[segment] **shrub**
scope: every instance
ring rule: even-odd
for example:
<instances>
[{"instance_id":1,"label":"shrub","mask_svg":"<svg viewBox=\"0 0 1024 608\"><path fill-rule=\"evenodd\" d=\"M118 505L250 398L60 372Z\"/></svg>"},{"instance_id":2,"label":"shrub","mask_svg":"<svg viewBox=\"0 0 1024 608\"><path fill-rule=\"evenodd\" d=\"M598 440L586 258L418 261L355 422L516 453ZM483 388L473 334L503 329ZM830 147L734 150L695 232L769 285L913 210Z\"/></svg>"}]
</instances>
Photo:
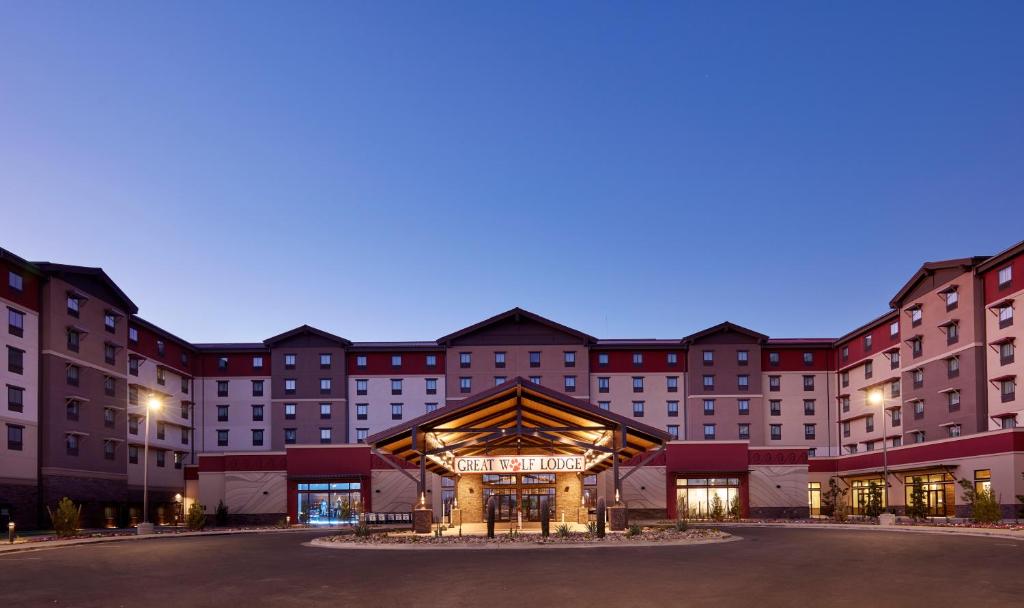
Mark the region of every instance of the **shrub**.
<instances>
[{"instance_id":1,"label":"shrub","mask_svg":"<svg viewBox=\"0 0 1024 608\"><path fill-rule=\"evenodd\" d=\"M678 519L675 523L675 530L680 532L684 532L688 530L688 523L686 519Z\"/></svg>"},{"instance_id":2,"label":"shrub","mask_svg":"<svg viewBox=\"0 0 1024 608\"><path fill-rule=\"evenodd\" d=\"M626 533L627 537L633 537L642 534L642 527L636 524L631 524L628 528Z\"/></svg>"},{"instance_id":3,"label":"shrub","mask_svg":"<svg viewBox=\"0 0 1024 608\"><path fill-rule=\"evenodd\" d=\"M587 524L587 533L592 537L597 535L598 531L598 525L596 521L589 521Z\"/></svg>"},{"instance_id":4,"label":"shrub","mask_svg":"<svg viewBox=\"0 0 1024 608\"><path fill-rule=\"evenodd\" d=\"M864 512L868 517L877 518L883 512L882 503L882 492L880 484L873 481L869 482L867 501L865 505Z\"/></svg>"},{"instance_id":5,"label":"shrub","mask_svg":"<svg viewBox=\"0 0 1024 608\"><path fill-rule=\"evenodd\" d=\"M224 503L222 499L218 503L215 513L215 522L218 527L223 527L227 525L228 521L228 507Z\"/></svg>"},{"instance_id":6,"label":"shrub","mask_svg":"<svg viewBox=\"0 0 1024 608\"><path fill-rule=\"evenodd\" d=\"M564 539L569 537L571 533L571 527L567 524L563 523L556 527L556 535L560 538Z\"/></svg>"},{"instance_id":7,"label":"shrub","mask_svg":"<svg viewBox=\"0 0 1024 608\"><path fill-rule=\"evenodd\" d=\"M925 520L928 516L928 508L922 483L921 478L914 477L910 497L910 504L907 505L907 515L915 521Z\"/></svg>"},{"instance_id":8,"label":"shrub","mask_svg":"<svg viewBox=\"0 0 1024 608\"><path fill-rule=\"evenodd\" d=\"M354 527L354 532L355 536L360 537L369 537L372 533L369 525L365 521L358 524ZM440 528L437 529L440 531Z\"/></svg>"},{"instance_id":9,"label":"shrub","mask_svg":"<svg viewBox=\"0 0 1024 608\"><path fill-rule=\"evenodd\" d=\"M741 511L739 499L739 495L735 493L730 501L729 509L728 512L729 516L735 519L740 519Z\"/></svg>"},{"instance_id":10,"label":"shrub","mask_svg":"<svg viewBox=\"0 0 1024 608\"><path fill-rule=\"evenodd\" d=\"M848 488L842 488L835 478L829 478L829 489L821 495L821 514L831 518L837 522L841 522L845 521L847 513L847 507L845 503L845 497L848 492Z\"/></svg>"},{"instance_id":11,"label":"shrub","mask_svg":"<svg viewBox=\"0 0 1024 608\"><path fill-rule=\"evenodd\" d=\"M1002 519L1002 512L999 500L990 489L976 490L971 480L961 479L959 483L963 489L966 502L970 506L971 518L975 523L996 523Z\"/></svg>"},{"instance_id":12,"label":"shrub","mask_svg":"<svg viewBox=\"0 0 1024 608\"><path fill-rule=\"evenodd\" d=\"M206 516L203 508L198 502L193 502L188 509L185 518L186 527L190 530L197 531L203 529L206 524Z\"/></svg>"},{"instance_id":13,"label":"shrub","mask_svg":"<svg viewBox=\"0 0 1024 608\"><path fill-rule=\"evenodd\" d=\"M58 503L56 511L47 508L50 517L56 534L61 537L67 537L75 535L78 530L81 511L81 506L76 506L68 497L64 497Z\"/></svg>"}]
</instances>

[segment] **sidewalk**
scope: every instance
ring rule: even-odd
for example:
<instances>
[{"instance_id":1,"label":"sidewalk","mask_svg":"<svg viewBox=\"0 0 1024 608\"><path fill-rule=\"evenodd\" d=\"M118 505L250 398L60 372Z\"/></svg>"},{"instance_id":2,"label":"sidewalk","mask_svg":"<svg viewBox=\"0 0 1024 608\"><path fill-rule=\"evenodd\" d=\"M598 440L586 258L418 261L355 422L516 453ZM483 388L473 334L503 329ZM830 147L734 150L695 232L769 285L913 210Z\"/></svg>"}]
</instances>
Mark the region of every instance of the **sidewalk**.
<instances>
[{"instance_id":1,"label":"sidewalk","mask_svg":"<svg viewBox=\"0 0 1024 608\"><path fill-rule=\"evenodd\" d=\"M1024 530L1013 530L992 528L915 525L900 525L885 527L874 524L797 523L757 522L696 522L690 525L723 528L733 528L754 527L800 529L823 529L840 531L897 532L931 534L949 534L966 536L1006 538L1015 540L1024 541Z\"/></svg>"}]
</instances>

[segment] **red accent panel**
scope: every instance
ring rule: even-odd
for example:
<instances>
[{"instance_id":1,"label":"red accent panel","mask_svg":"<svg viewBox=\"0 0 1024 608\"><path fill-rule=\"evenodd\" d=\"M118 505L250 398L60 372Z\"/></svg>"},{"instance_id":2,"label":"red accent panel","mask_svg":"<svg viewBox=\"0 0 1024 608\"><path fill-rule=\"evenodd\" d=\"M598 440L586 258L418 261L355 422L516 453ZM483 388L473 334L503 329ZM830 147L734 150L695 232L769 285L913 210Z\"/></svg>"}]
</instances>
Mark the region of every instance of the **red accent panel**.
<instances>
[{"instance_id":1,"label":"red accent panel","mask_svg":"<svg viewBox=\"0 0 1024 608\"><path fill-rule=\"evenodd\" d=\"M199 375L206 377L236 377L257 376L267 377L271 375L271 362L270 351L262 351L239 352L235 351L219 353L213 352L205 352L199 356ZM263 356L263 368L253 368L253 356ZM220 357L228 357L228 364L226 369L219 369L218 364Z\"/></svg>"},{"instance_id":2,"label":"red accent panel","mask_svg":"<svg viewBox=\"0 0 1024 608\"><path fill-rule=\"evenodd\" d=\"M197 465L186 465L184 469L184 478L186 481L191 480L198 480L198 475L199 469Z\"/></svg>"},{"instance_id":3,"label":"red accent panel","mask_svg":"<svg viewBox=\"0 0 1024 608\"><path fill-rule=\"evenodd\" d=\"M909 465L923 462L1011 452L1024 452L1024 431L1016 431L1011 433L983 434L974 435L951 441L931 442L888 450L888 466ZM841 472L860 469L881 468L883 464L883 452L878 450L873 452L833 458L815 459L809 462L809 472Z\"/></svg>"},{"instance_id":4,"label":"red accent panel","mask_svg":"<svg viewBox=\"0 0 1024 608\"><path fill-rule=\"evenodd\" d=\"M286 469L287 460L285 455L279 454L254 453L250 454L232 454L200 455L199 462L199 472L248 471L277 471Z\"/></svg>"},{"instance_id":5,"label":"red accent panel","mask_svg":"<svg viewBox=\"0 0 1024 608\"><path fill-rule=\"evenodd\" d=\"M840 369L848 367L862 360L875 355L887 349L892 346L900 344L900 334L892 336L889 330L890 322L899 321L901 330L904 318L896 317L882 323L871 329L858 334L844 342L838 343L836 349L837 364ZM872 336L872 347L870 352L864 351L864 338L869 332ZM849 359L843 360L841 355L843 346L849 346Z\"/></svg>"},{"instance_id":6,"label":"red accent panel","mask_svg":"<svg viewBox=\"0 0 1024 608\"><path fill-rule=\"evenodd\" d=\"M190 376L194 375L195 358L192 353L188 352L188 365L182 365L182 353L186 353L186 349L179 343L157 334L149 329L129 322L129 326L137 330L139 339L137 342L128 341L128 348L152 361L173 369ZM157 340L163 340L165 344L165 355L158 355Z\"/></svg>"},{"instance_id":7,"label":"red accent panel","mask_svg":"<svg viewBox=\"0 0 1024 608\"><path fill-rule=\"evenodd\" d=\"M0 260L0 296L19 305L37 312L40 310L40 278L18 266L12 264L5 260ZM12 289L9 285L8 274L11 270L17 273L23 277L23 288L20 292Z\"/></svg>"},{"instance_id":8,"label":"red accent panel","mask_svg":"<svg viewBox=\"0 0 1024 608\"><path fill-rule=\"evenodd\" d=\"M710 442L699 444L671 444L667 445L666 468L667 472L680 472L684 473L701 472L735 472L746 471L748 466L748 445L744 443Z\"/></svg>"},{"instance_id":9,"label":"red accent panel","mask_svg":"<svg viewBox=\"0 0 1024 608\"><path fill-rule=\"evenodd\" d=\"M799 465L808 463L807 449L762 449L754 448L749 450L749 465Z\"/></svg>"},{"instance_id":10,"label":"red accent panel","mask_svg":"<svg viewBox=\"0 0 1024 608\"><path fill-rule=\"evenodd\" d=\"M827 371L832 369L831 360L833 356L832 348L782 347L767 345L762 348L762 369L766 374L775 371L801 371L812 372ZM814 356L813 365L804 365L803 358L803 352L812 352ZM779 352L779 364L774 366L769 364L769 352Z\"/></svg>"},{"instance_id":11,"label":"red accent panel","mask_svg":"<svg viewBox=\"0 0 1024 608\"><path fill-rule=\"evenodd\" d=\"M654 349L637 348L626 350L601 350L598 346L590 349L590 368L591 374L600 375L604 373L670 373L675 372L681 374L686 371L686 351L681 345L677 348L666 348ZM638 366L633 364L632 355L636 352L643 353L643 364ZM677 363L671 366L667 361L668 352L675 352L677 356ZM600 353L606 353L608 357L608 365L599 365L599 357Z\"/></svg>"},{"instance_id":12,"label":"red accent panel","mask_svg":"<svg viewBox=\"0 0 1024 608\"><path fill-rule=\"evenodd\" d=\"M287 472L290 477L337 475L362 475L369 476L371 469L371 453L368 447L334 448L292 448L287 450Z\"/></svg>"},{"instance_id":13,"label":"red accent panel","mask_svg":"<svg viewBox=\"0 0 1024 608\"><path fill-rule=\"evenodd\" d=\"M365 352L351 351L346 354L346 361L347 373L354 376L387 375L399 376L404 375L425 375L436 374L440 376L444 374L445 366L444 351L429 352L421 351L405 352L401 351L387 352ZM391 355L402 355L402 365L396 368L391 365ZM437 356L437 365L429 368L426 364L426 358L428 354ZM367 367L358 367L356 364L357 356L367 356Z\"/></svg>"},{"instance_id":14,"label":"red accent panel","mask_svg":"<svg viewBox=\"0 0 1024 608\"><path fill-rule=\"evenodd\" d=\"M988 305L994 303L1008 295L1024 289L1024 253L1015 256L1009 260L986 271L982 275L984 290L984 303ZM998 279L999 270L1004 268L1008 265L1012 265L1012 277L1008 287L1000 289Z\"/></svg>"}]
</instances>

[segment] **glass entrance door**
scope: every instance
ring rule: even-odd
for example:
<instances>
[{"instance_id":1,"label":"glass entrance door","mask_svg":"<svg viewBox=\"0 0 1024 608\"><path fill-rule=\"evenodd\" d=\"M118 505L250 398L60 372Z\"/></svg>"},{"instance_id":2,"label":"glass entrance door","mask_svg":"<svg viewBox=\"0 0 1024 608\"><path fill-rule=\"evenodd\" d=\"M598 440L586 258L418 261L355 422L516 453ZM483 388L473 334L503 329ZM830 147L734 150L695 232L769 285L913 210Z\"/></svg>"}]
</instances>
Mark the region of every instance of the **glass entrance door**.
<instances>
[{"instance_id":1,"label":"glass entrance door","mask_svg":"<svg viewBox=\"0 0 1024 608\"><path fill-rule=\"evenodd\" d=\"M547 487L545 488L523 488L521 491L521 502L524 521L541 521L541 498L547 495L548 501L549 517L552 517L555 511L555 487Z\"/></svg>"},{"instance_id":2,"label":"glass entrance door","mask_svg":"<svg viewBox=\"0 0 1024 608\"><path fill-rule=\"evenodd\" d=\"M549 511L554 518L556 495L554 474L496 475L483 475L484 519L486 520L486 505L489 498L495 496L496 504L495 520L505 522L517 521L521 509L523 521L541 521L540 500L543 495L548 497Z\"/></svg>"}]
</instances>

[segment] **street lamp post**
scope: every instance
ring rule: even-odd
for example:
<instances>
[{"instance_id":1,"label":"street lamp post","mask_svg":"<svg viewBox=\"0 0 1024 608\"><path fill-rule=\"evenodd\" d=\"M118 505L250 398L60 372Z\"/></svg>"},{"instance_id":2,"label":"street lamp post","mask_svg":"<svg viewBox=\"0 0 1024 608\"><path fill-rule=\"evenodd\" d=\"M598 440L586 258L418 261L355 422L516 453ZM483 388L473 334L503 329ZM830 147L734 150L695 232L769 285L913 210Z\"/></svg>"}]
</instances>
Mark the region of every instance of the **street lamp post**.
<instances>
[{"instance_id":1,"label":"street lamp post","mask_svg":"<svg viewBox=\"0 0 1024 608\"><path fill-rule=\"evenodd\" d=\"M137 534L149 534L153 533L154 529L148 518L148 468L150 417L161 408L161 402L157 397L151 396L147 402L146 407L144 435L144 452L143 495L143 522L137 526Z\"/></svg>"},{"instance_id":2,"label":"street lamp post","mask_svg":"<svg viewBox=\"0 0 1024 608\"><path fill-rule=\"evenodd\" d=\"M869 393L868 397L868 401L870 405L880 406L883 430L883 483L885 494L885 512L891 512L889 496L889 483L887 463L887 440L885 400L881 390L874 390Z\"/></svg>"}]
</instances>

